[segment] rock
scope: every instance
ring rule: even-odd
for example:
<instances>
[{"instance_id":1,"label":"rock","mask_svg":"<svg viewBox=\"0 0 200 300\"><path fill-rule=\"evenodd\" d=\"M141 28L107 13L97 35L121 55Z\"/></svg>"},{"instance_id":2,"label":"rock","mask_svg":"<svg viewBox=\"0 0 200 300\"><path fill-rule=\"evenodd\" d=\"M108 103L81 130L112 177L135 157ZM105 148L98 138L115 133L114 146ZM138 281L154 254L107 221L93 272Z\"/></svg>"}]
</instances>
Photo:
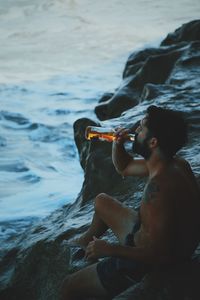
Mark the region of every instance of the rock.
<instances>
[{"instance_id":1,"label":"rock","mask_svg":"<svg viewBox=\"0 0 200 300\"><path fill-rule=\"evenodd\" d=\"M135 74L139 69L141 69L148 58L155 55L163 55L168 54L172 51L174 51L184 46L185 45L187 45L188 44L183 42L177 45L173 45L169 47L151 48L149 48L142 50L138 52L133 52L129 57L126 63L123 73L123 79L124 79Z\"/></svg>"},{"instance_id":2,"label":"rock","mask_svg":"<svg viewBox=\"0 0 200 300\"><path fill-rule=\"evenodd\" d=\"M197 20L184 25L168 36L161 44L161 48L150 48L131 54L129 57L123 72L123 80L120 86L113 95L113 96L106 101L104 101L95 107L95 113L100 120L105 120L118 117L125 111L135 106L143 100L144 90L146 84L166 84L168 81L171 74L177 69L177 65L188 52L192 53L192 49L196 46L197 47L200 40L200 21ZM186 63L198 65L199 57L194 57L189 59Z\"/></svg>"},{"instance_id":3,"label":"rock","mask_svg":"<svg viewBox=\"0 0 200 300\"><path fill-rule=\"evenodd\" d=\"M67 273L67 268L69 265L69 249L65 247L61 247L61 245L55 241L41 241L32 246L25 250L19 252L17 259L14 264L12 269L12 280L7 287L0 292L0 300L24 299L28 299L32 300L39 299L57 299L60 285L64 277ZM7 274L7 276L11 275L11 274ZM2 286L2 280L1 283Z\"/></svg>"},{"instance_id":4,"label":"rock","mask_svg":"<svg viewBox=\"0 0 200 300\"><path fill-rule=\"evenodd\" d=\"M138 93L134 91L130 88L127 87L129 86L123 86L122 88L118 89L118 90L111 99L102 103L95 107L95 112L97 116L100 120L106 120L112 118L119 117L123 111L124 111L138 104Z\"/></svg>"},{"instance_id":5,"label":"rock","mask_svg":"<svg viewBox=\"0 0 200 300\"><path fill-rule=\"evenodd\" d=\"M118 182L121 178L116 172L112 163L111 156L111 151L112 147L111 143L104 142L92 141L88 142L85 138L85 130L87 126L98 126L100 125L88 119L83 118L78 120L74 123L74 134L75 142L77 146L79 152L80 162L84 170L84 180L81 192L82 195L81 200L81 204L84 205L86 201L95 197L98 193L103 192L107 192L112 188L113 184ZM112 180L108 180L109 177Z\"/></svg>"},{"instance_id":6,"label":"rock","mask_svg":"<svg viewBox=\"0 0 200 300\"><path fill-rule=\"evenodd\" d=\"M73 126L74 132L74 138L79 154L80 163L83 169L85 170L85 167L89 150L90 145L86 139L85 138L85 131L87 126L99 126L101 125L91 120L86 118L82 118L75 121Z\"/></svg>"},{"instance_id":7,"label":"rock","mask_svg":"<svg viewBox=\"0 0 200 300\"><path fill-rule=\"evenodd\" d=\"M164 84L168 79L170 75L173 71L175 65L184 54L188 47L185 43L181 43L178 48L173 46L167 48L152 49L148 49L140 54L136 54L129 58L128 62L124 71L124 79L121 85L112 97L108 100L102 103L95 107L95 112L100 120L104 120L119 117L121 113L137 105L141 100L143 94L143 90L146 84Z\"/></svg>"},{"instance_id":8,"label":"rock","mask_svg":"<svg viewBox=\"0 0 200 300\"><path fill-rule=\"evenodd\" d=\"M85 118L77 120L74 124L74 137L79 154L81 165L84 171L84 180L82 188L75 202L56 211L46 218L34 224L21 235L16 236L15 241L7 245L3 252L0 248L0 300L26 299L33 300L59 300L58 291L63 278L68 274L84 266L83 261L77 261L77 255L74 249L70 248L67 242L70 238L78 236L86 230L90 224L93 212L93 200L98 193L105 192L129 206L139 206L144 184L143 180L136 178L121 178L114 169L111 159L111 144L104 142L89 142L85 140L85 129L88 125L103 126L126 126L132 128L143 115L147 107L151 104L167 107L178 110L183 111L189 123L189 143L179 152L183 157L189 159L200 188L200 150L199 141L200 119L200 108L199 104L200 94L200 41L199 37L200 21L195 21L184 25L164 40L159 48L151 48L134 53L130 56L124 70L122 83L115 93L107 93L103 95L95 111L101 121L106 120L106 122L98 122ZM173 300L186 299L195 300L200 299L200 294L198 281L200 270L199 266L200 248L197 248L196 253L198 259L166 271L157 270L146 275L144 279L114 299L127 299L141 300L148 299L157 300ZM109 232L105 237L114 241L114 236ZM130 151L131 145L127 144L127 150Z\"/></svg>"},{"instance_id":9,"label":"rock","mask_svg":"<svg viewBox=\"0 0 200 300\"><path fill-rule=\"evenodd\" d=\"M105 102L110 99L111 99L114 94L115 93L106 92L108 93L104 93L101 97L98 102L100 103Z\"/></svg>"},{"instance_id":10,"label":"rock","mask_svg":"<svg viewBox=\"0 0 200 300\"><path fill-rule=\"evenodd\" d=\"M193 21L192 21L183 25L172 33L168 34L166 38L162 41L161 46L165 46L179 43L183 41L187 41L188 42L198 40L200 40L200 29L199 20L195 20Z\"/></svg>"}]
</instances>

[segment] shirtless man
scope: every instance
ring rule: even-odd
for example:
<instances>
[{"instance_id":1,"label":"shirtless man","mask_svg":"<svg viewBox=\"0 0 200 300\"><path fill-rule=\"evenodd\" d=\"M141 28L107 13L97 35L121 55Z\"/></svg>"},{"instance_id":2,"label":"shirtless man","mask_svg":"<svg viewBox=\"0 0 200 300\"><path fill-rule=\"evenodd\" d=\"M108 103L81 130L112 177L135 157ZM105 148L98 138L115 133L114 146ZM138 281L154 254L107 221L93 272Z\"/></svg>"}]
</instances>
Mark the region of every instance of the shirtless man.
<instances>
[{"instance_id":1,"label":"shirtless man","mask_svg":"<svg viewBox=\"0 0 200 300\"><path fill-rule=\"evenodd\" d=\"M186 124L180 115L176 112L154 106L150 106L135 132L136 137L132 152L142 155L143 159L135 159L126 152L124 145L128 129L120 129L116 131L116 140L113 144L112 158L117 172L124 176L146 176L147 180L142 199L139 213L130 208L126 207L118 201L103 193L97 196L94 203L95 211L91 225L87 231L77 240L77 244L85 249L85 257L89 259L106 258L83 269L67 277L63 282L61 291L63 300L78 300L93 296L104 299L110 299L124 290L143 277L145 273L154 268L168 266L183 262L191 257L200 240L200 200L199 189L192 171L188 162L175 156L177 151L184 145L187 139ZM119 244L115 244L99 239L110 227L119 240Z\"/></svg>"}]
</instances>

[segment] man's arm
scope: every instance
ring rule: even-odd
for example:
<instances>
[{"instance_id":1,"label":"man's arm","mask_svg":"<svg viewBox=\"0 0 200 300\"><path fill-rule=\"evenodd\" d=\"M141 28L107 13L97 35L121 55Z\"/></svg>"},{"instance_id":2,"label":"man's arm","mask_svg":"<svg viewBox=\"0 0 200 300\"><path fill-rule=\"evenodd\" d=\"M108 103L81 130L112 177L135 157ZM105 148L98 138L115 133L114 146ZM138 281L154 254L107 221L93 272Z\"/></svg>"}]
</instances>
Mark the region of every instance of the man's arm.
<instances>
[{"instance_id":1,"label":"man's arm","mask_svg":"<svg viewBox=\"0 0 200 300\"><path fill-rule=\"evenodd\" d=\"M125 149L124 144L128 130L124 129L116 133L117 140L113 142L112 155L112 160L117 172L123 176L148 176L148 171L145 160L143 159L135 159L130 155L129 155Z\"/></svg>"}]
</instances>

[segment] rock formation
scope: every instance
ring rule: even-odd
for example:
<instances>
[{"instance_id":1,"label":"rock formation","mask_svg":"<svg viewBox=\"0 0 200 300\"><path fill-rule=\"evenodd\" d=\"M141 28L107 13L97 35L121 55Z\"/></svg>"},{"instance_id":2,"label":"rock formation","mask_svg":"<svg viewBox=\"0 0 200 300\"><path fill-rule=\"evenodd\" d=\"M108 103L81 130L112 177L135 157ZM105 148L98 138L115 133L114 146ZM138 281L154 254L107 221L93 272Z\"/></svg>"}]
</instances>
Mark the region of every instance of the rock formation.
<instances>
[{"instance_id":1,"label":"rock formation","mask_svg":"<svg viewBox=\"0 0 200 300\"><path fill-rule=\"evenodd\" d=\"M184 25L166 37L159 48L150 48L131 54L124 69L122 82L115 93L107 93L100 99L95 111L100 121L99 124L86 118L78 120L74 123L74 135L80 158L80 162L85 174L82 188L74 204L68 205L56 211L51 215L28 229L22 236L18 237L12 246L8 246L7 251L1 255L0 270L0 300L24 299L35 300L58 300L58 290L64 276L83 266L84 262L76 260L73 250L68 247L67 240L82 233L89 225L93 210L93 199L99 192L106 192L128 205L135 206L139 205L144 184L143 180L136 178L128 178L124 179L116 173L111 160L111 144L102 142L86 142L83 134L87 125L103 125L106 119L106 125L113 126L124 125L132 128L143 115L146 109L150 104L154 104L178 110L183 111L190 124L189 131L189 144L179 153L184 157L189 160L200 186L200 146L199 141L200 117L200 19ZM158 300L189 299L193 300L200 299L200 288L198 282L200 273L199 252L198 248L193 259L185 264L165 272L161 271L154 272L145 276L142 281L114 299L126 300L130 299L141 300L147 299ZM114 239L110 232L108 237Z\"/></svg>"}]
</instances>

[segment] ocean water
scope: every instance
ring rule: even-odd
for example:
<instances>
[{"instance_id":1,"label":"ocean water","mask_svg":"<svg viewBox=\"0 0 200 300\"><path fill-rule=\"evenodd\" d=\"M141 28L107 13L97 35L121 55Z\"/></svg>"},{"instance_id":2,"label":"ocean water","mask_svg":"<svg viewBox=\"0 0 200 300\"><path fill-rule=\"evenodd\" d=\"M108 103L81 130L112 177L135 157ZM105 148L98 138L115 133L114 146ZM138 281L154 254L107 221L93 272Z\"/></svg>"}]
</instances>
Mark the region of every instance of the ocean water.
<instances>
[{"instance_id":1,"label":"ocean water","mask_svg":"<svg viewBox=\"0 0 200 300\"><path fill-rule=\"evenodd\" d=\"M22 230L36 219L44 217L54 210L67 203L72 203L76 198L81 188L83 175L73 137L73 122L77 119L83 117L96 118L93 111L99 97L106 91L113 91L120 83L122 71L128 56L132 51L151 45L156 47L167 34L188 21L199 18L200 5L199 0L128 0L101 0L0 0L0 154L0 239L4 240Z\"/></svg>"}]
</instances>

